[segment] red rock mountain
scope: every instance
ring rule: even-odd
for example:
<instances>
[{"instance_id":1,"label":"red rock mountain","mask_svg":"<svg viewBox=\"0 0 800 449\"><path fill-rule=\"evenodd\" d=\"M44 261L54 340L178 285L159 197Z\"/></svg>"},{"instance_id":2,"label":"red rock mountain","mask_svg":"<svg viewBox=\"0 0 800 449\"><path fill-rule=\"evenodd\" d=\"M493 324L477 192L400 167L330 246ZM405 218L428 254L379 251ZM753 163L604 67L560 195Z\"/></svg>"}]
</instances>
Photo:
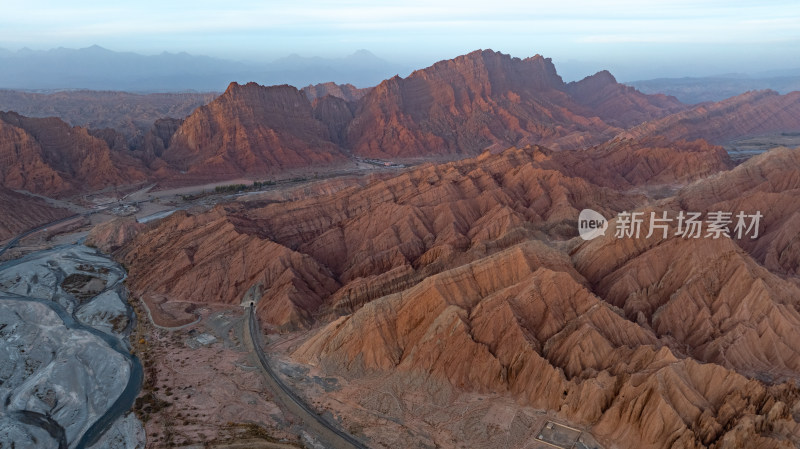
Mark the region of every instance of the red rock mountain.
<instances>
[{"instance_id":1,"label":"red rock mountain","mask_svg":"<svg viewBox=\"0 0 800 449\"><path fill-rule=\"evenodd\" d=\"M366 156L416 156L434 153L458 153L473 154L493 145L500 148L527 143L545 144L552 147L573 149L602 142L627 127L681 110L685 107L675 99L661 95L648 96L628 87L619 85L608 72L602 72L577 83L565 84L557 73L551 61L538 55L522 60L489 50L475 52L416 71L406 78L395 77L378 85L359 101L354 120L347 129L347 142L355 153Z\"/></svg>"},{"instance_id":2,"label":"red rock mountain","mask_svg":"<svg viewBox=\"0 0 800 449\"><path fill-rule=\"evenodd\" d=\"M55 195L88 190L95 190L110 186L131 184L145 179L145 175L139 162L128 154L110 150L105 141L93 136L84 128L71 126L56 118L30 118L9 112L0 114L0 185L14 189L23 189L36 193Z\"/></svg>"},{"instance_id":3,"label":"red rock mountain","mask_svg":"<svg viewBox=\"0 0 800 449\"><path fill-rule=\"evenodd\" d=\"M741 211L751 214L759 213L764 216L760 220L759 237L734 240L755 259L767 268L775 272L791 275L800 275L800 189L800 149L777 148L754 158L719 177L712 177L690 185L681 190L675 199L674 209L698 211Z\"/></svg>"},{"instance_id":4,"label":"red rock mountain","mask_svg":"<svg viewBox=\"0 0 800 449\"><path fill-rule=\"evenodd\" d=\"M691 181L703 178L733 166L731 159L722 147L711 145L702 140L690 141L672 141L658 137L649 137L641 140L615 140L584 150L558 152L552 156L572 175L586 179L598 185L622 189L633 186L652 185L665 185L679 186Z\"/></svg>"},{"instance_id":5,"label":"red rock mountain","mask_svg":"<svg viewBox=\"0 0 800 449\"><path fill-rule=\"evenodd\" d=\"M630 145L587 150L585 155L551 151L541 147L512 148L496 156L487 152L476 158L443 165L427 165L393 178L375 181L367 186L342 190L334 194L252 208L235 203L196 217L177 214L164 222L172 225L171 231L148 233L136 243L128 245L124 256L144 291L188 300L201 290L218 292L211 300L228 303L240 300L245 291L259 281L271 294L278 294L273 278L258 280L264 263L283 264L272 276L279 278L286 269L295 286L319 283L318 276L300 276L305 270L288 262L318 264L310 272L325 273L333 290L315 294L314 313L341 285L349 285L328 301L331 309L356 307L382 291L365 285L401 285L465 259L464 252L477 251L478 256L490 250L482 247L506 234L521 233L509 241L531 234L561 238L575 234L573 222L579 211L587 207L608 212L631 208L644 197L617 190L643 185L649 177L657 181L669 177L686 181L729 168L729 160L719 147L687 144L680 149L660 149L653 143L651 147ZM238 271L227 271L226 288L221 288L204 260L228 258L232 267L240 265L239 258L246 261ZM647 165L658 172L641 178L624 177L638 166L626 164L644 150L654 153ZM264 319L280 326L309 324L301 309L293 316L303 318L286 321L289 315L270 316L271 307L263 306ZM177 266L167 254L191 254ZM252 249L264 245L269 247L250 256ZM586 166L574 163L579 157L587 160ZM268 252L286 254L281 257L267 256ZM274 301L287 302L285 297L275 296ZM591 167L591 177L583 174ZM176 273L174 279L164 273Z\"/></svg>"},{"instance_id":6,"label":"red rock mountain","mask_svg":"<svg viewBox=\"0 0 800 449\"><path fill-rule=\"evenodd\" d=\"M309 86L301 91L289 86L230 85L226 92L208 104L199 107L186 118L159 119L146 133L138 121L134 133L129 126L88 131L78 127L67 137L70 127L53 119L29 119L9 113L3 121L31 134L41 150L31 149L12 158L8 151L2 185L48 193L63 193L79 188L86 190L148 178L168 183L195 183L249 176L261 176L289 169L347 163L349 154L373 157L400 157L451 154L475 155L487 148L498 150L508 146L546 143L552 148L579 149L603 142L632 126L685 109L675 98L642 94L618 83L608 72L601 72L576 83L563 83L550 60L537 55L523 60L492 51L478 51L416 71L405 79L394 77L369 90L331 83ZM137 98L130 115L151 114L149 102L172 113L186 110L183 102L172 109L160 103L163 97ZM22 134L6 131L4 141L10 146L31 147ZM179 97L176 101L203 100ZM100 96L104 106L110 99Z\"/></svg>"},{"instance_id":7,"label":"red rock mountain","mask_svg":"<svg viewBox=\"0 0 800 449\"><path fill-rule=\"evenodd\" d=\"M799 248L794 208L772 216L777 207L797 204L798 150L774 150L732 169L722 149L697 141L673 145L657 140L613 142L580 152L552 152L536 145L441 165L428 164L402 174L324 196L275 203L239 202L196 214L178 213L131 236L116 254L131 268L129 280L133 293L163 306L168 320L169 303L258 301L258 315L272 329L289 329L319 323L312 337L294 351L294 360L315 366L325 374L345 376L351 386L378 379L409 385L448 384L459 390L511 396L521 404L554 411L558 417L587 427L605 446L626 448L787 447L800 443L800 391L791 380L800 375L800 355L792 342L800 341L800 284L782 276L796 273ZM734 240L667 238L616 239L612 232L588 243L574 237L578 210L589 207L611 217L621 210L662 211L750 208L764 206L764 243L739 244ZM673 196L655 201L639 193L645 186L670 182L686 185Z\"/></svg>"},{"instance_id":8,"label":"red rock mountain","mask_svg":"<svg viewBox=\"0 0 800 449\"><path fill-rule=\"evenodd\" d=\"M674 98L662 94L646 95L629 86L619 84L610 72L605 70L576 82L571 82L566 87L566 92L578 103L591 109L589 114L594 114L609 124L623 128L628 128L646 121L665 116L665 111L675 111L683 109L679 102Z\"/></svg>"},{"instance_id":9,"label":"red rock mountain","mask_svg":"<svg viewBox=\"0 0 800 449\"><path fill-rule=\"evenodd\" d=\"M314 118L311 103L303 93L290 86L263 87L253 83L242 85L232 83L225 93L209 104L199 108L187 118L172 136L169 146L163 153L162 158L173 166L188 173L188 177L222 179L243 174L261 174L280 169L333 163L345 160L340 148L332 142L326 125Z\"/></svg>"},{"instance_id":10,"label":"red rock mountain","mask_svg":"<svg viewBox=\"0 0 800 449\"><path fill-rule=\"evenodd\" d=\"M11 190L0 187L0 210L4 212L0 217L0 242L33 228L71 215L68 210L50 205L40 198L28 195L24 195Z\"/></svg>"},{"instance_id":11,"label":"red rock mountain","mask_svg":"<svg viewBox=\"0 0 800 449\"><path fill-rule=\"evenodd\" d=\"M631 138L638 139L648 136L659 136L670 140L695 139L701 138L713 143L721 144L739 137L777 132L800 132L800 92L794 92L784 95L768 90L750 92L715 103L704 103L687 110L656 120L649 121L620 134L620 138Z\"/></svg>"},{"instance_id":12,"label":"red rock mountain","mask_svg":"<svg viewBox=\"0 0 800 449\"><path fill-rule=\"evenodd\" d=\"M522 60L491 51L477 51L415 72L406 78L394 77L367 91L333 84L310 86L299 92L288 86L231 85L223 95L208 105L197 109L176 132L164 156L165 160L182 170L197 174L210 173L224 176L341 161L344 152L373 157L423 156L450 153L474 155L489 147L498 149L530 143L546 143L556 147L573 149L603 142L631 126L685 109L676 99L661 95L649 96L617 83L608 72L601 72L580 82L567 84L561 80L550 60L539 56Z\"/></svg>"},{"instance_id":13,"label":"red rock mountain","mask_svg":"<svg viewBox=\"0 0 800 449\"><path fill-rule=\"evenodd\" d=\"M124 260L130 262L134 288L145 294L165 295L177 300L189 300L201 291L216 293L202 295L212 302L236 303L255 284L268 293L258 308L264 319L282 327L308 325L324 303L329 310L349 310L390 289L412 282L441 269L452 260L463 260L468 249L479 255L496 249L482 246L528 221L539 223L536 227L519 230L521 237L530 233L564 234L573 232L568 224L583 206L612 212L633 206L634 200L545 166L555 164L550 151L539 148L506 151L501 157L487 154L475 159L440 166L430 165L386 181L377 181L360 189L346 189L331 196L252 208L232 204L198 216L176 213L155 230L145 233L124 248ZM220 264L230 268L215 276ZM181 254L180 262L166 254Z\"/></svg>"},{"instance_id":14,"label":"red rock mountain","mask_svg":"<svg viewBox=\"0 0 800 449\"><path fill-rule=\"evenodd\" d=\"M348 102L354 102L359 100L371 90L371 88L358 88L350 84L338 84L331 82L305 86L301 91L307 96L310 101L329 95L335 97L340 98Z\"/></svg>"},{"instance_id":15,"label":"red rock mountain","mask_svg":"<svg viewBox=\"0 0 800 449\"><path fill-rule=\"evenodd\" d=\"M628 167L628 174L614 173L634 185L665 170L662 184L691 178L672 178L681 170L694 175L701 173L688 165L699 164L713 168L718 156L705 160L687 160L682 168L662 165L671 158L658 155L669 147L695 147L703 143L671 143L704 138L713 144L754 133L800 130L800 95L753 92L721 102L688 108L669 96L643 94L618 82L605 70L578 82L563 83L550 60L539 56L521 59L488 50L478 51L419 70L404 78L394 77L371 89L362 90L330 83L308 87L301 91L289 86L230 85L225 93L185 118L157 120L149 131L133 137L111 129L87 131L77 127L67 138L70 127L51 119L27 119L8 112L3 123L14 127L3 130L4 162L0 174L3 186L47 193L63 193L79 188L86 190L148 178L166 183L194 183L263 175L302 167L345 164L351 155L397 158L447 154L476 155L486 149L500 150L512 145L544 144L553 149L583 150L597 145L605 147L605 153L595 151L591 157L614 159L616 146L639 146L636 155L623 151L628 159L615 161ZM589 177L593 161L579 157L568 162ZM621 179L605 182L598 177L591 180L602 185L618 185ZM688 153L704 159L710 152ZM11 147L25 148L23 152L10 151Z\"/></svg>"}]
</instances>

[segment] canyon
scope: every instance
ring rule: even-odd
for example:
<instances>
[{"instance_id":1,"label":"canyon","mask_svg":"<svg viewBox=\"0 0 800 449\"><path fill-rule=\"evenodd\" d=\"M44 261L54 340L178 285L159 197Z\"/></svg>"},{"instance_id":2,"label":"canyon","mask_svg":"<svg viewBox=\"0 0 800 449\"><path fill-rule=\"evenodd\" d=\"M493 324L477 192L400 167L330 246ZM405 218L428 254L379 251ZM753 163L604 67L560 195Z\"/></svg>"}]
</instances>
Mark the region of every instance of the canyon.
<instances>
[{"instance_id":1,"label":"canyon","mask_svg":"<svg viewBox=\"0 0 800 449\"><path fill-rule=\"evenodd\" d=\"M247 438L275 445L314 445L315 436L270 394L243 342L251 306L269 366L309 407L369 447L543 447L552 427L577 431L573 444L582 448L786 448L800 445L800 352L800 148L774 147L752 157L732 157L722 145L745 136L800 132L800 96L759 90L718 102L689 106L663 94L645 95L603 71L577 82L564 83L550 59L538 55L523 59L481 49L366 88L328 83L302 87L231 83L221 95L172 97L173 108L147 98L127 124L113 117L96 129L90 116L35 118L12 112L0 112L0 206L20 212L0 221L0 241L81 210L86 219L65 237L105 251L125 268L129 302L142 322L131 335L131 349L145 360L145 386L134 421L117 424L117 433L137 423L160 444L226 444ZM760 215L751 235L722 237L681 235L677 217L689 212ZM662 233L620 236L621 216L640 212L644 231L655 217L668 217ZM578 235L578 215L590 208L609 223L605 234L586 241ZM8 275L8 289L22 281Z\"/></svg>"},{"instance_id":2,"label":"canyon","mask_svg":"<svg viewBox=\"0 0 800 449\"><path fill-rule=\"evenodd\" d=\"M446 164L428 164L395 176L328 195L264 204L257 199L240 200L197 213L178 213L130 237L115 254L130 268L131 289L168 321L176 309L192 303L231 304L253 300L266 333L304 333L304 342L285 354L287 360L347 381L360 412L374 417L386 411L374 408L358 385L374 384L376 378L405 385L446 384L457 391L512 397L529 407L554 411L556 417L588 429L600 441L622 447L736 447L744 441L757 441L760 448L797 444L800 428L792 416L800 408L799 393L792 381L800 369L798 354L790 343L800 337L800 283L784 276L796 274L796 210L763 221L765 240L703 239L667 238L618 239L611 233L587 243L576 237L577 212L588 207L611 217L622 211L747 210L766 205L760 195L772 195L774 203L795 206L800 168L796 150L773 150L734 168L722 149L700 142L674 147L659 141L596 147L582 155L604 185L594 184L571 153L531 145ZM681 184L667 197L647 195L647 189L668 179ZM624 162L645 160L653 173L640 179L629 174L645 172ZM389 445L377 430L365 433L380 446Z\"/></svg>"}]
</instances>

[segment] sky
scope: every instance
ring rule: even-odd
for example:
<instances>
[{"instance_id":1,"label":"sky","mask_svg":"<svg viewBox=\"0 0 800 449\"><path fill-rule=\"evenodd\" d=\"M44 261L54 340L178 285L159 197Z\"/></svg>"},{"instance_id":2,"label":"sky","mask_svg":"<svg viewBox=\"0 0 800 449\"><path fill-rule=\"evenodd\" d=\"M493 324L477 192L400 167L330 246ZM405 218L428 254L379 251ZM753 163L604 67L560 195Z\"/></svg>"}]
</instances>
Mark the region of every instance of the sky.
<instances>
[{"instance_id":1,"label":"sky","mask_svg":"<svg viewBox=\"0 0 800 449\"><path fill-rule=\"evenodd\" d=\"M97 45L116 51L132 51L145 54L186 51L190 53L244 61L267 61L293 54L308 56L339 57L364 48L393 63L422 67L478 49L491 49L520 57L541 54L552 59L566 80L578 78L607 68L622 81L660 77L697 76L730 73L752 73L775 70L800 69L800 3L796 0L735 1L702 0L684 1L611 0L602 2L585 0L518 1L514 0L405 1L355 0L346 1L298 0L291 2L220 0L138 0L134 1L62 0L0 0L0 48L45 50L58 47L79 48Z\"/></svg>"}]
</instances>

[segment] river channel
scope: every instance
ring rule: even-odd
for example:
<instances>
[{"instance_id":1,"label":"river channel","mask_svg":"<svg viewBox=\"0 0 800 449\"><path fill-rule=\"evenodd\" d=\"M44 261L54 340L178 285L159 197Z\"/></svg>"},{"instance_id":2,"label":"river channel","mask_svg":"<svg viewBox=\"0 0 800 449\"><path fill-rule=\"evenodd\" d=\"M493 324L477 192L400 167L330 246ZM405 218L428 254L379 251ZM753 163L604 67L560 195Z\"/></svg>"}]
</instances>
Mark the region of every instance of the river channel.
<instances>
[{"instance_id":1,"label":"river channel","mask_svg":"<svg viewBox=\"0 0 800 449\"><path fill-rule=\"evenodd\" d=\"M128 336L137 318L126 300L127 293L123 284L125 273L122 267L104 254L82 245L63 245L0 264L0 448L44 448L75 449L107 447L131 449L143 446L145 436L140 422L129 412L141 388L143 372L139 359L131 354Z\"/></svg>"}]
</instances>

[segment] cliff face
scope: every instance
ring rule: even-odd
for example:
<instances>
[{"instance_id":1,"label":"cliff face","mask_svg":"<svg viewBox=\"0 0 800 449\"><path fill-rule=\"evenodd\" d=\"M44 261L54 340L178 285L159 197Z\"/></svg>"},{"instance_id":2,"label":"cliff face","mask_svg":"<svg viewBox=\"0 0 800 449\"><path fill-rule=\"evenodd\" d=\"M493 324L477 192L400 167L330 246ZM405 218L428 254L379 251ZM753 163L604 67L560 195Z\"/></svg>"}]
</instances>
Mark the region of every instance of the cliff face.
<instances>
[{"instance_id":1,"label":"cliff face","mask_svg":"<svg viewBox=\"0 0 800 449\"><path fill-rule=\"evenodd\" d=\"M2 160L0 167L3 185L10 188L21 189L43 193L57 192L67 188L67 183L57 172L44 161L42 148L29 133L18 127L0 121L0 156Z\"/></svg>"},{"instance_id":2,"label":"cliff face","mask_svg":"<svg viewBox=\"0 0 800 449\"><path fill-rule=\"evenodd\" d=\"M3 163L0 167L0 176L5 187L28 190L35 193L55 195L82 190L94 190L109 186L130 184L143 180L145 175L139 162L126 153L111 150L105 141L92 135L84 128L70 126L56 118L30 118L10 113L0 113L0 157Z\"/></svg>"},{"instance_id":3,"label":"cliff face","mask_svg":"<svg viewBox=\"0 0 800 449\"><path fill-rule=\"evenodd\" d=\"M603 81L600 74L576 84L566 85L557 74L551 61L538 55L522 60L491 51L477 51L467 55L438 63L426 69L416 71L406 78L395 77L380 84L359 101L354 120L348 129L348 143L356 153L367 156L415 156L434 153L475 153L494 145L499 148L526 143L535 143L570 149L601 142L619 132L625 127L680 110L684 107L675 99L662 96L648 96L610 80Z\"/></svg>"},{"instance_id":4,"label":"cliff face","mask_svg":"<svg viewBox=\"0 0 800 449\"><path fill-rule=\"evenodd\" d=\"M311 104L305 96L292 86L265 87L252 83L243 86L232 82L225 93L209 104L199 108L183 122L171 138L169 147L163 154L164 160L192 176L221 179L242 174L255 173L261 174L281 169L337 162L344 159L340 149L332 143L326 125L314 118Z\"/></svg>"},{"instance_id":5,"label":"cliff face","mask_svg":"<svg viewBox=\"0 0 800 449\"><path fill-rule=\"evenodd\" d=\"M629 86L618 83L611 73L607 71L601 71L580 81L570 83L566 86L566 90L574 101L589 108L591 112L604 121L615 126L626 128L637 125L645 121L661 118L667 113L680 111L686 108L677 99L662 94L646 95Z\"/></svg>"},{"instance_id":6,"label":"cliff face","mask_svg":"<svg viewBox=\"0 0 800 449\"><path fill-rule=\"evenodd\" d=\"M309 101L313 101L326 96L330 96L342 99L348 102L354 102L360 99L369 92L371 88L357 88L350 84L338 84L331 82L305 86L301 91L308 97Z\"/></svg>"}]
</instances>

